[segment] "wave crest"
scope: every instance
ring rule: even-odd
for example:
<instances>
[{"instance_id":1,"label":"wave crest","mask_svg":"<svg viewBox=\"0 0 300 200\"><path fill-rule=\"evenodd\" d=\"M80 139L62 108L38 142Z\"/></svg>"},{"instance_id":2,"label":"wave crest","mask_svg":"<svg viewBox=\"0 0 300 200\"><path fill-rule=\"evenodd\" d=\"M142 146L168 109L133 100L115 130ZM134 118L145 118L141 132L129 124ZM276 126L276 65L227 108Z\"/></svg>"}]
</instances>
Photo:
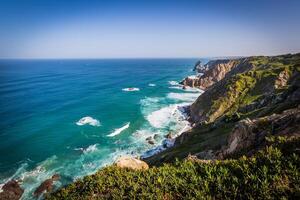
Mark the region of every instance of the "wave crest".
<instances>
[{"instance_id":1,"label":"wave crest","mask_svg":"<svg viewBox=\"0 0 300 200\"><path fill-rule=\"evenodd\" d=\"M140 91L140 89L138 88L123 88L122 91L131 92L136 91Z\"/></svg>"},{"instance_id":2,"label":"wave crest","mask_svg":"<svg viewBox=\"0 0 300 200\"><path fill-rule=\"evenodd\" d=\"M96 119L93 118L89 116L87 116L80 119L80 120L75 123L79 126L80 126L88 124L88 125L95 126L100 126L100 122Z\"/></svg>"},{"instance_id":3,"label":"wave crest","mask_svg":"<svg viewBox=\"0 0 300 200\"><path fill-rule=\"evenodd\" d=\"M111 134L107 135L109 137L113 137L120 134L121 132L128 128L129 128L130 124L130 122L127 123L127 124L120 128L115 129Z\"/></svg>"}]
</instances>

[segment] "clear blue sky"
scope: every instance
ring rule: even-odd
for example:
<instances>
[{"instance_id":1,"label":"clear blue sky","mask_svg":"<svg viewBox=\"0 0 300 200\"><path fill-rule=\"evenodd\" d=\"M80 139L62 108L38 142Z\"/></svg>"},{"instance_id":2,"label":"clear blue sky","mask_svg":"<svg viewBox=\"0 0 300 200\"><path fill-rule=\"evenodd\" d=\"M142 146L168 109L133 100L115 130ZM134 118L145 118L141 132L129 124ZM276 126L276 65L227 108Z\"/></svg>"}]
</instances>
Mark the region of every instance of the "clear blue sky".
<instances>
[{"instance_id":1,"label":"clear blue sky","mask_svg":"<svg viewBox=\"0 0 300 200\"><path fill-rule=\"evenodd\" d=\"M195 1L158 0L144 1L109 0L105 1L84 0L0 0L0 58L90 58L155 57L197 57L214 56L265 55L300 52L300 0L231 0L217 1L211 0L203 1L199 0Z\"/></svg>"}]
</instances>

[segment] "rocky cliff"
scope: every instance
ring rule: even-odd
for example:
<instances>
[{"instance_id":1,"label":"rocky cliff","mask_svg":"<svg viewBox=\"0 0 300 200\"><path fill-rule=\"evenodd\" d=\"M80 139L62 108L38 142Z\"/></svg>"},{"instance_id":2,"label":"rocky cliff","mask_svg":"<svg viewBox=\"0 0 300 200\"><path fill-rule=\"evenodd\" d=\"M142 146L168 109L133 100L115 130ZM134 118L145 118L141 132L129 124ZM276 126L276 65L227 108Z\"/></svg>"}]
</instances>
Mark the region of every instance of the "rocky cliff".
<instances>
[{"instance_id":1,"label":"rocky cliff","mask_svg":"<svg viewBox=\"0 0 300 200\"><path fill-rule=\"evenodd\" d=\"M197 87L203 90L205 90L211 86L215 83L223 79L229 71L230 71L235 67L242 61L238 59L234 60L226 59L228 60L216 60L210 61L206 64L203 66L200 64L195 63L197 67L194 68L197 72L202 74L200 74L196 76L194 76L187 77L182 81L181 82L182 85L192 87Z\"/></svg>"},{"instance_id":2,"label":"rocky cliff","mask_svg":"<svg viewBox=\"0 0 300 200\"><path fill-rule=\"evenodd\" d=\"M236 145L237 149L240 149L239 145L246 148L252 142L245 137L236 137L237 134L251 135L252 139L259 140L260 137L251 132L252 130L263 138L267 135L261 129L253 128L254 124L262 124L263 121L269 121L273 128L277 126L280 120L293 118L292 123L283 122L280 126L285 126L295 129L300 128L295 125L298 121L300 98L300 54L288 55L269 57L251 57L234 60L230 63L237 63L226 74L220 81L216 82L203 93L190 107L190 114L191 120L194 124L194 128L180 135L175 142L175 146L161 153L146 160L149 164L158 164L171 161L175 158L184 158L191 154L203 159L211 159L226 153L220 153L221 148L225 148L227 144L227 150L231 151L232 147ZM295 109L288 114L284 111L289 109ZM237 140L233 138L242 138ZM216 63L224 62L223 60ZM215 153L219 152L218 156Z\"/></svg>"}]
</instances>

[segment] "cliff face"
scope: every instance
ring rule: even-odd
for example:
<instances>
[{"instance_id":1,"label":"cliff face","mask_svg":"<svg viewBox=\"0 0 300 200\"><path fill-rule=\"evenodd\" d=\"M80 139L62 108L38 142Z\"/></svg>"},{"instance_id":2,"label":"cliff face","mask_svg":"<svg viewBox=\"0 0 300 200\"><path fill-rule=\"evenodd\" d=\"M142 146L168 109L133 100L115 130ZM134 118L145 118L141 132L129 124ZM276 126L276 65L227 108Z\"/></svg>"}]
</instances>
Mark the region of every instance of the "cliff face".
<instances>
[{"instance_id":1,"label":"cliff face","mask_svg":"<svg viewBox=\"0 0 300 200\"><path fill-rule=\"evenodd\" d=\"M197 67L195 68L198 73L203 73L203 75L201 75L194 77L187 77L180 83L185 86L196 87L197 87L203 90L207 89L215 83L223 79L229 71L230 71L239 64L240 60L231 60L227 59L229 60L216 60L210 61L206 64L204 66L200 66L196 64Z\"/></svg>"},{"instance_id":2,"label":"cliff face","mask_svg":"<svg viewBox=\"0 0 300 200\"><path fill-rule=\"evenodd\" d=\"M210 123L224 115L231 115L237 112L237 111L242 112L243 108L265 102L270 101L270 97L274 98L273 102L277 100L279 101L283 92L290 87L298 87L296 83L292 83L292 79L298 79L299 75L299 55L294 56L278 57L253 57L242 59L235 62L239 62L224 78L214 84L193 103L191 107L191 117L194 122L202 124L203 123Z\"/></svg>"}]
</instances>

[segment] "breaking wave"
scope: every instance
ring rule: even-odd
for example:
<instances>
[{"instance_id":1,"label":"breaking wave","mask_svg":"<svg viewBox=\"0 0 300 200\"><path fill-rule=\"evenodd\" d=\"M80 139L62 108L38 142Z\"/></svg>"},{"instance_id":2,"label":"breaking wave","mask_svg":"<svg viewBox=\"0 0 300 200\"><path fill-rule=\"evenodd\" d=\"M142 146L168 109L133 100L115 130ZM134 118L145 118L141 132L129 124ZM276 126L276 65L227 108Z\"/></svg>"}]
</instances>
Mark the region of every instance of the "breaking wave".
<instances>
[{"instance_id":1,"label":"breaking wave","mask_svg":"<svg viewBox=\"0 0 300 200\"><path fill-rule=\"evenodd\" d=\"M75 123L79 126L80 126L88 124L88 125L95 126L100 126L100 122L96 119L93 118L89 116L87 116L80 119L80 120Z\"/></svg>"},{"instance_id":2,"label":"breaking wave","mask_svg":"<svg viewBox=\"0 0 300 200\"><path fill-rule=\"evenodd\" d=\"M131 92L136 91L140 91L140 89L138 88L123 88L122 91Z\"/></svg>"},{"instance_id":3,"label":"breaking wave","mask_svg":"<svg viewBox=\"0 0 300 200\"><path fill-rule=\"evenodd\" d=\"M111 134L107 135L109 137L113 137L120 134L120 133L128 128L129 128L130 124L130 122L127 123L127 124L120 128L115 129Z\"/></svg>"}]
</instances>

